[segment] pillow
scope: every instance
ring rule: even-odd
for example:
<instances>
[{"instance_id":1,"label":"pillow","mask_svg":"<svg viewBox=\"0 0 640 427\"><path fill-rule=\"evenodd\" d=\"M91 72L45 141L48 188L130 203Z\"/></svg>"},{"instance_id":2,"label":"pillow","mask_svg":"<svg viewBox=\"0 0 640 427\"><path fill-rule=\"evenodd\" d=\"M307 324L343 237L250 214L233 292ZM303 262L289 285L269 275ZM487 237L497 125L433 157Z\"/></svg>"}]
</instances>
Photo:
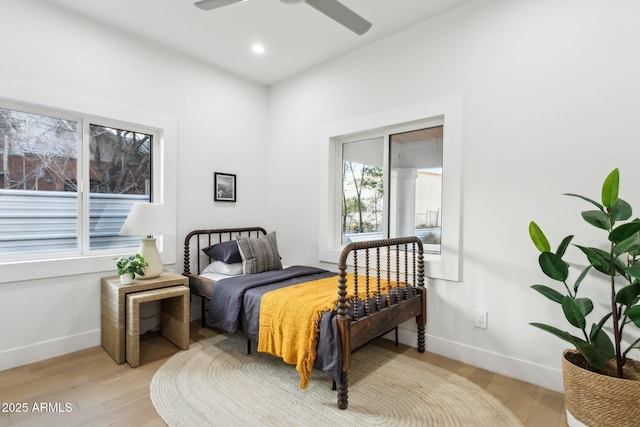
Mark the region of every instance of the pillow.
<instances>
[{"instance_id":1,"label":"pillow","mask_svg":"<svg viewBox=\"0 0 640 427\"><path fill-rule=\"evenodd\" d=\"M241 275L243 274L243 263L236 263L230 264L219 261L216 260L209 264L201 273L217 273L230 276Z\"/></svg>"},{"instance_id":2,"label":"pillow","mask_svg":"<svg viewBox=\"0 0 640 427\"><path fill-rule=\"evenodd\" d=\"M266 271L277 270L282 270L282 265L278 251L277 246L276 236L275 232L272 232L260 238L254 238L241 236L237 236L236 238L242 261L244 274L254 274Z\"/></svg>"},{"instance_id":3,"label":"pillow","mask_svg":"<svg viewBox=\"0 0 640 427\"><path fill-rule=\"evenodd\" d=\"M227 241L220 243L216 244L203 249L201 250L212 259L223 262L229 264L241 263L242 261L239 250L238 249L238 245L236 241Z\"/></svg>"}]
</instances>

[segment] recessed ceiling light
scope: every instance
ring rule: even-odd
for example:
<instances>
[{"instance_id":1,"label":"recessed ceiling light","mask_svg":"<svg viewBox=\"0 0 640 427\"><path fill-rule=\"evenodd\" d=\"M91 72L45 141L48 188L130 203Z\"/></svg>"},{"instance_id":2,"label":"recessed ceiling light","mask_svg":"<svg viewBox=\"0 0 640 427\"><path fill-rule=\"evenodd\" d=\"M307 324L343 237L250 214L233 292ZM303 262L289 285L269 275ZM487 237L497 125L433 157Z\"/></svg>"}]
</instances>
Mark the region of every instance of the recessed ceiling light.
<instances>
[{"instance_id":1,"label":"recessed ceiling light","mask_svg":"<svg viewBox=\"0 0 640 427\"><path fill-rule=\"evenodd\" d=\"M259 55L264 53L265 51L265 46L259 43L256 43L252 45L252 50L254 53Z\"/></svg>"}]
</instances>

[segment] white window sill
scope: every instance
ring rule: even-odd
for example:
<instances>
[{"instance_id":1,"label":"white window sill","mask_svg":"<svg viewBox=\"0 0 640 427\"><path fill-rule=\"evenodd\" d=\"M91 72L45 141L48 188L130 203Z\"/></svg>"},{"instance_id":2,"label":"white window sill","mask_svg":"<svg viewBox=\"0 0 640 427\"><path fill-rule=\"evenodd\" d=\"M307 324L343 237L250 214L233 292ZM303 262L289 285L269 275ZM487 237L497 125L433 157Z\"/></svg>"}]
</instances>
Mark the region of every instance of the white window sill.
<instances>
[{"instance_id":1,"label":"white window sill","mask_svg":"<svg viewBox=\"0 0 640 427\"><path fill-rule=\"evenodd\" d=\"M116 274L115 258L124 255L129 255L135 253L136 248L127 252L123 252L116 254L108 254L92 256L81 256L51 259L19 261L0 263L0 284L4 283L24 281L76 275L108 272ZM176 256L175 251L164 251L160 253L163 265L172 264L176 264Z\"/></svg>"}]
</instances>

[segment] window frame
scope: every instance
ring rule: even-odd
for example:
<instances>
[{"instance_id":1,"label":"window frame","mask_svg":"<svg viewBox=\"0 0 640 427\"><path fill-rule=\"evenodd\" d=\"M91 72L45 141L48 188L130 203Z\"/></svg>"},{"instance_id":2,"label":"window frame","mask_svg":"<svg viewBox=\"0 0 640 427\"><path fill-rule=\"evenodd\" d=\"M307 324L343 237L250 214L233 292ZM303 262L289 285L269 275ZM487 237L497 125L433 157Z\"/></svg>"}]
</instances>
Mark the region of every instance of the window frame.
<instances>
[{"instance_id":1,"label":"window frame","mask_svg":"<svg viewBox=\"0 0 640 427\"><path fill-rule=\"evenodd\" d=\"M389 171L388 157L389 135L402 132L440 125L444 126L443 147L442 235L441 254L425 253L426 269L425 274L429 277L453 281L460 280L459 262L460 252L461 184L462 112L461 96L453 95L381 114L375 114L361 118L328 125L323 128L322 143L326 148L324 155L324 164L329 166L322 171L320 194L320 206L327 206L319 213L319 258L321 262L332 263L338 258L343 247L340 237L340 196L342 189L341 173L342 163L342 143L384 135L385 156L384 165L385 173ZM388 195L388 176L385 176L384 189ZM384 231L386 237L388 218L385 218ZM389 206L387 201L384 208L387 215Z\"/></svg>"},{"instance_id":2,"label":"window frame","mask_svg":"<svg viewBox=\"0 0 640 427\"><path fill-rule=\"evenodd\" d=\"M88 182L89 168L89 158L88 141L86 147L82 146L82 137L88 137L89 124L118 127L153 134L152 179L153 181L151 199L154 203L164 203L167 209L170 223L176 224L177 196L177 121L173 118L155 113L109 102L69 93L63 95L37 92L30 87L16 84L14 92L19 95L11 98L0 98L0 107L77 121L78 125L78 157L82 159L81 169L78 170L78 180L82 179L82 188L79 188L78 200L79 208L85 202L86 212L79 210L78 229L83 231L79 236L79 250L72 253L35 254L27 259L0 261L0 283L110 271L115 272L113 257L136 253L137 247L90 250L88 230L89 200ZM164 264L172 264L176 262L176 229L158 239L159 250Z\"/></svg>"}]
</instances>

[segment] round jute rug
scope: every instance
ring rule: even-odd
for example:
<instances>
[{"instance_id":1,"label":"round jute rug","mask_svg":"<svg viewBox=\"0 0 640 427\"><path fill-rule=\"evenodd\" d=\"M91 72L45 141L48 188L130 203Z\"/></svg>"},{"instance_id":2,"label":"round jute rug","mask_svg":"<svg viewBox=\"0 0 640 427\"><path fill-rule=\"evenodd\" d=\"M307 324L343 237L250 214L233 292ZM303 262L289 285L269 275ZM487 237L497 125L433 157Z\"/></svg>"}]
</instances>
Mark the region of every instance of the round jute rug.
<instances>
[{"instance_id":1,"label":"round jute rug","mask_svg":"<svg viewBox=\"0 0 640 427\"><path fill-rule=\"evenodd\" d=\"M349 374L349 407L345 410L337 409L337 393L331 390L331 380L322 372L314 369L308 388L304 390L299 389L299 375L294 366L286 364L279 359L263 353L246 354L246 341L240 337L218 335L212 338L193 344L189 350L175 354L157 372L151 382L151 399L159 414L169 426L328 426L344 425L457 426L522 426L516 417L495 398L471 382L451 372L373 345L366 346L354 353Z\"/></svg>"}]
</instances>

